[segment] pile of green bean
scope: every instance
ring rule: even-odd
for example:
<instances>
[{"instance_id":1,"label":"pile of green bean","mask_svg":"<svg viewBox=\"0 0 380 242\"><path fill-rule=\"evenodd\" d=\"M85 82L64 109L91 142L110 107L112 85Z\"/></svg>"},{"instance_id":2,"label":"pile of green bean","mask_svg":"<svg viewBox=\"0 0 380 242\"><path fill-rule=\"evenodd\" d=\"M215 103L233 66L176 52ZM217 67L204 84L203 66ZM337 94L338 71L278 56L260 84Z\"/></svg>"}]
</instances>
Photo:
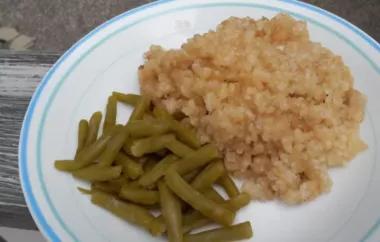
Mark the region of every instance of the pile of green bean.
<instances>
[{"instance_id":1,"label":"pile of green bean","mask_svg":"<svg viewBox=\"0 0 380 242\"><path fill-rule=\"evenodd\" d=\"M137 95L114 92L108 100L102 134L98 137L102 116L101 112L94 113L89 120L83 120L79 121L78 144L74 160L55 160L55 167L61 171L71 172L74 177L91 182L91 190L77 188L83 193L90 194L92 203L101 207L129 222L147 229L154 236L167 235L169 242L209 242L234 241L249 238L253 236L252 228L249 222L233 225L236 212L250 202L250 197L246 194L240 193L234 182L228 175L215 147L209 144L203 146L195 133L164 110L154 106L144 97ZM126 125L116 124L117 106L118 101L135 107ZM192 231L213 223L220 224L220 228L191 235ZM213 184L222 186L230 198L226 200L214 189ZM151 214L155 210L160 210L162 214L156 217Z\"/></svg>"}]
</instances>

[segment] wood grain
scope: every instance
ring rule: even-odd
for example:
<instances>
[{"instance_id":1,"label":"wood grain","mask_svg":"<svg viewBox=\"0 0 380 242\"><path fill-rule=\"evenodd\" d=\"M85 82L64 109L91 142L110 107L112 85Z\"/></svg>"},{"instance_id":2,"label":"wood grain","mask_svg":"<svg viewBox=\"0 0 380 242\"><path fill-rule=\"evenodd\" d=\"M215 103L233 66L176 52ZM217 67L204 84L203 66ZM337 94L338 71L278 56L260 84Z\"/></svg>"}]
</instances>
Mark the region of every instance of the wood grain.
<instances>
[{"instance_id":1,"label":"wood grain","mask_svg":"<svg viewBox=\"0 0 380 242\"><path fill-rule=\"evenodd\" d=\"M32 95L43 77L52 65L59 58L60 54L52 53L39 53L0 51L0 226L28 229L37 229L27 209L20 185L18 169L18 150L19 136L23 118Z\"/></svg>"}]
</instances>

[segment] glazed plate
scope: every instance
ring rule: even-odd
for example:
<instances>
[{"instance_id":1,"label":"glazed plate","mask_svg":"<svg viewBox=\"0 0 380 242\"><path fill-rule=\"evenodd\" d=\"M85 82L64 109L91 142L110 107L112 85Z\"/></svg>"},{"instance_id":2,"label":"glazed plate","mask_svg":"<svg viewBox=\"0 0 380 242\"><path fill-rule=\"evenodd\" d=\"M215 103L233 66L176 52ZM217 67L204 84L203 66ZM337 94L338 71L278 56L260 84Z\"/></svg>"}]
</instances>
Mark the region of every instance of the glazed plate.
<instances>
[{"instance_id":1,"label":"glazed plate","mask_svg":"<svg viewBox=\"0 0 380 242\"><path fill-rule=\"evenodd\" d=\"M89 187L85 183L55 169L53 165L55 159L72 158L76 148L77 125L80 119L90 117L94 111L104 111L108 95L114 90L130 93L139 93L137 69L143 62L143 54L153 43L168 48L178 48L188 38L215 28L217 24L231 16L259 18L263 16L270 18L283 11L298 19L307 21L311 39L322 44L344 59L345 63L350 67L355 80L355 87L368 96L365 119L361 126L361 135L370 148L356 157L347 167L330 170L334 184L330 193L312 202L298 206L286 206L277 202L253 202L237 214L236 222L251 221L255 236L249 241L260 242L337 242L380 241L380 162L378 153L380 134L380 45L365 33L346 21L326 11L301 2L290 0L165 0L152 3L127 12L112 19L98 27L78 42L61 57L44 78L34 95L25 116L20 139L19 154L20 177L25 197L31 213L41 232L49 241L81 241L86 242L115 241L164 241L159 238L153 238L146 232L121 220L106 211L91 204L89 197L77 191L76 186ZM132 109L119 105L118 122L126 122Z\"/></svg>"}]
</instances>

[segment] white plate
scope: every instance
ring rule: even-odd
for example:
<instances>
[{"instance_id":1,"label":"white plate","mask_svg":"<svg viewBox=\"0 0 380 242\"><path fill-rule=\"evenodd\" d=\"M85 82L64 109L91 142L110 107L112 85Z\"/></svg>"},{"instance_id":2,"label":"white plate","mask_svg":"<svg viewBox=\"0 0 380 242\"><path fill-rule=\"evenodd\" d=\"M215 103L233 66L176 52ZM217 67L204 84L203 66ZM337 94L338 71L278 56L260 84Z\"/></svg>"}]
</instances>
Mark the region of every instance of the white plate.
<instances>
[{"instance_id":1,"label":"white plate","mask_svg":"<svg viewBox=\"0 0 380 242\"><path fill-rule=\"evenodd\" d=\"M361 154L345 169L333 169L331 173L334 184L331 193L303 206L288 207L275 202L262 203L254 202L238 214L237 221L251 220L256 236L250 241L265 242L293 242L334 241L339 242L380 241L380 169L377 140L380 136L380 110L378 104L380 100L380 45L359 29L344 20L316 7L292 0L280 1L254 0L167 0L149 4L122 14L100 26L82 39L63 55L46 76L33 96L24 121L21 136L19 152L20 177L27 204L41 232L51 241L155 241L146 232L124 222L105 211L91 204L88 197L81 194L76 190L76 186L86 186L67 174L56 171L53 166L53 161L58 158L67 158L73 155L76 144L77 123L81 118L88 117L95 111L104 110L107 97L113 90L128 92L138 92L137 69L143 61L143 54L151 44L158 44L167 47L178 47L188 38L216 27L219 22L231 16L270 17L281 11L307 21L312 40L320 42L337 54L342 56L346 64L350 67L355 80L355 87L368 96L368 102L366 116L361 128L361 136L370 146L369 150ZM120 122L126 121L131 110L124 107L118 118Z\"/></svg>"}]
</instances>

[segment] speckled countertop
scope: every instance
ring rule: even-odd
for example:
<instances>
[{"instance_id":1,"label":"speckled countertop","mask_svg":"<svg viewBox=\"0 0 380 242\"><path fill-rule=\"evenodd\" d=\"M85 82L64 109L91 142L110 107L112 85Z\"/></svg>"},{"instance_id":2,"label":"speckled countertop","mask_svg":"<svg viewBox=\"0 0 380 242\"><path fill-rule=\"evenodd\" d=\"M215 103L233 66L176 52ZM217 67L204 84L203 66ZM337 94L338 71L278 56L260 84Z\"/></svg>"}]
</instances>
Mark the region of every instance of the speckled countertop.
<instances>
[{"instance_id":1,"label":"speckled countertop","mask_svg":"<svg viewBox=\"0 0 380 242\"><path fill-rule=\"evenodd\" d=\"M151 1L149 0L48 0L0 0L0 26L7 26L16 27L19 31L32 37L36 38L34 49L44 51L63 51L67 49L83 36L98 25L111 18L121 13ZM380 0L305 0L305 1L330 11L348 20L366 32L380 43Z\"/></svg>"}]
</instances>

